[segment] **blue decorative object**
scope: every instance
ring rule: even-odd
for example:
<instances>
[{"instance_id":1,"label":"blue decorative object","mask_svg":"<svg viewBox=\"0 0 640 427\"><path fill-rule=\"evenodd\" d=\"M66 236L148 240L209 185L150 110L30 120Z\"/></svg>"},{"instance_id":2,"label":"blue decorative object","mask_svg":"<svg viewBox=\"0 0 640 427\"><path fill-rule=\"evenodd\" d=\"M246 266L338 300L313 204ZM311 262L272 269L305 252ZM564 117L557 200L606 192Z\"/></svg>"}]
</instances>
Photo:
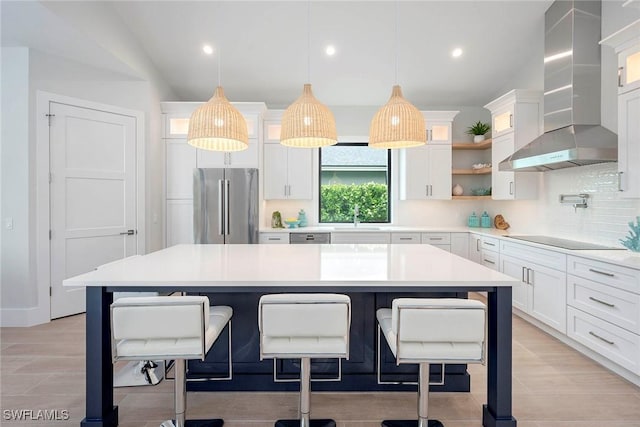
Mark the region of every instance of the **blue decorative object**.
<instances>
[{"instance_id":1,"label":"blue decorative object","mask_svg":"<svg viewBox=\"0 0 640 427\"><path fill-rule=\"evenodd\" d=\"M475 214L475 210L468 218L468 227L479 227L479 219L477 215Z\"/></svg>"},{"instance_id":2,"label":"blue decorative object","mask_svg":"<svg viewBox=\"0 0 640 427\"><path fill-rule=\"evenodd\" d=\"M630 229L629 234L625 240L620 239L621 244L625 247L629 249L634 252L640 252L640 216L636 216L636 224L634 225L633 221L628 222Z\"/></svg>"},{"instance_id":3,"label":"blue decorative object","mask_svg":"<svg viewBox=\"0 0 640 427\"><path fill-rule=\"evenodd\" d=\"M300 222L300 221L296 219L297 220L291 220L287 219L283 221L288 225L288 228L297 228Z\"/></svg>"},{"instance_id":4,"label":"blue decorative object","mask_svg":"<svg viewBox=\"0 0 640 427\"><path fill-rule=\"evenodd\" d=\"M486 211L484 211L480 219L482 228L490 228L491 226L491 218Z\"/></svg>"},{"instance_id":5,"label":"blue decorative object","mask_svg":"<svg viewBox=\"0 0 640 427\"><path fill-rule=\"evenodd\" d=\"M302 227L306 227L308 223L307 222L306 211L305 213L304 209L301 209L298 214L299 225L297 226Z\"/></svg>"}]
</instances>

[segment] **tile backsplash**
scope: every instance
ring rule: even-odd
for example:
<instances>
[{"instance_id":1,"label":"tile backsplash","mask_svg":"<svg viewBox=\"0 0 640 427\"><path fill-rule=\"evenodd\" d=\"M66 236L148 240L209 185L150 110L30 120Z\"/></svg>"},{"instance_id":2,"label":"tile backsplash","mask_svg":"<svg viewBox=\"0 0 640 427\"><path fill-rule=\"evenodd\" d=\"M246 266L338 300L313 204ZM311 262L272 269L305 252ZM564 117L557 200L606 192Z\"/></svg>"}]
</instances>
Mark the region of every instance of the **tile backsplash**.
<instances>
[{"instance_id":1,"label":"tile backsplash","mask_svg":"<svg viewBox=\"0 0 640 427\"><path fill-rule=\"evenodd\" d=\"M532 202L497 202L487 202L487 208L493 210L498 207L510 223L510 217L518 219L513 231L542 233L559 237L577 239L602 244L620 246L619 240L628 233L628 223L640 214L640 199L624 199L618 189L617 163L611 163L569 168L542 173L539 201ZM589 195L587 208L574 210L573 205L559 203L560 194L577 194L584 193ZM528 212L523 212L522 203L529 206ZM526 221L533 222L534 226L527 226Z\"/></svg>"},{"instance_id":2,"label":"tile backsplash","mask_svg":"<svg viewBox=\"0 0 640 427\"><path fill-rule=\"evenodd\" d=\"M511 225L509 232L516 234L542 234L614 246L621 246L619 242L628 232L628 223L640 214L640 199L623 199L618 189L617 163L607 163L595 165L576 167L540 173L539 199L535 200L511 201L403 201L395 200L394 225L405 226L433 226L437 227L458 226L466 226L468 215L474 210L479 216L485 209L492 217L501 213ZM280 210L283 216L295 216L300 208L304 208L307 213L310 225L317 224L317 209L315 201L269 201L263 206L264 218L263 226L270 226L271 211ZM589 193L588 208L574 210L573 205L559 203L560 194L578 194Z\"/></svg>"}]
</instances>

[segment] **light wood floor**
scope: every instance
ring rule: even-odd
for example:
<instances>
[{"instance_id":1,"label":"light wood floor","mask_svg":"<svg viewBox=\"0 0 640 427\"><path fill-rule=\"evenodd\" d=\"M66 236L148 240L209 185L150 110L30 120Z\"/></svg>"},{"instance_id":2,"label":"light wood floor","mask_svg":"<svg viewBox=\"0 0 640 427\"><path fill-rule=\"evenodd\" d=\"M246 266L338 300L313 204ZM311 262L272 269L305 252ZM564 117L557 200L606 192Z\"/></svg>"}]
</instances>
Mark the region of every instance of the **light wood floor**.
<instances>
[{"instance_id":1,"label":"light wood floor","mask_svg":"<svg viewBox=\"0 0 640 427\"><path fill-rule=\"evenodd\" d=\"M521 427L640 427L640 388L631 384L519 318L514 317L513 344L513 413ZM0 425L23 427L77 425L84 416L85 387L84 365L84 315L78 315L30 328L0 328L1 409L67 409L72 419L65 422L8 422L0 417ZM191 418L222 417L228 427L270 427L276 418L296 418L297 395L292 393L188 393L188 413ZM417 396L413 393L317 393L312 396L312 416L319 418L333 417L340 427L378 427L382 419L415 418ZM120 412L120 425L124 427L150 427L171 416L173 409L172 382L164 381L157 386L120 388L115 391L115 400ZM481 404L486 401L486 367L469 364L472 381L472 393L431 393L430 402L431 416L442 420L446 427L476 427L481 425Z\"/></svg>"}]
</instances>

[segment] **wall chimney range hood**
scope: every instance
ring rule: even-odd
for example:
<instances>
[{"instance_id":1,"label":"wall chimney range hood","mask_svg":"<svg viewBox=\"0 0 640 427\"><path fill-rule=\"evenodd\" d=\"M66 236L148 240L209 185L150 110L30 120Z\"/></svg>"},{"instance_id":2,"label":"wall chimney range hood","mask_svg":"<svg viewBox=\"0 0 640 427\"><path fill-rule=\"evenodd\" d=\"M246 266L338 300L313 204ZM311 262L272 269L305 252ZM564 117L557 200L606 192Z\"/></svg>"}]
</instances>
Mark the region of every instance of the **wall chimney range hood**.
<instances>
[{"instance_id":1,"label":"wall chimney range hood","mask_svg":"<svg viewBox=\"0 0 640 427\"><path fill-rule=\"evenodd\" d=\"M617 161L617 135L600 125L600 75L601 71L599 42L601 33L601 1L578 1L556 0L545 13L544 105L544 127L545 133L520 149L499 164L499 171L545 171L592 164Z\"/></svg>"}]
</instances>

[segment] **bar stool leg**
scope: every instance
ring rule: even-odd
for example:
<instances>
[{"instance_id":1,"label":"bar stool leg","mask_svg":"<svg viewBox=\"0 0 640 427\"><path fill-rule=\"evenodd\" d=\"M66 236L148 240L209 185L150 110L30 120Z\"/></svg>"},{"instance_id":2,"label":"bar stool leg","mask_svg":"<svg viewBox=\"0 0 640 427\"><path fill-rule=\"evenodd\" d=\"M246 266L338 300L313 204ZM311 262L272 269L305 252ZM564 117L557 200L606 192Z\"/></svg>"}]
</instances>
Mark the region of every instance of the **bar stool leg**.
<instances>
[{"instance_id":1,"label":"bar stool leg","mask_svg":"<svg viewBox=\"0 0 640 427\"><path fill-rule=\"evenodd\" d=\"M175 390L174 394L175 398L175 421L176 427L185 427L186 398L186 364L184 359L177 359L175 362L175 379L174 384Z\"/></svg>"},{"instance_id":2,"label":"bar stool leg","mask_svg":"<svg viewBox=\"0 0 640 427\"><path fill-rule=\"evenodd\" d=\"M310 402L311 392L310 388L311 380L311 359L307 357L301 359L300 384L300 394L299 415L299 419L295 420L278 420L275 425L275 427L336 427L335 421L330 419L310 419Z\"/></svg>"},{"instance_id":3,"label":"bar stool leg","mask_svg":"<svg viewBox=\"0 0 640 427\"><path fill-rule=\"evenodd\" d=\"M425 362L426 363L419 363L418 394L418 420L385 420L380 424L384 427L444 427L440 421L436 420L428 420L429 381L429 374L430 364Z\"/></svg>"},{"instance_id":4,"label":"bar stool leg","mask_svg":"<svg viewBox=\"0 0 640 427\"><path fill-rule=\"evenodd\" d=\"M300 396L300 427L310 427L310 358L301 358L301 373Z\"/></svg>"},{"instance_id":5,"label":"bar stool leg","mask_svg":"<svg viewBox=\"0 0 640 427\"><path fill-rule=\"evenodd\" d=\"M428 414L429 392L429 363L420 363L419 368L418 400L418 427L428 427Z\"/></svg>"}]
</instances>

